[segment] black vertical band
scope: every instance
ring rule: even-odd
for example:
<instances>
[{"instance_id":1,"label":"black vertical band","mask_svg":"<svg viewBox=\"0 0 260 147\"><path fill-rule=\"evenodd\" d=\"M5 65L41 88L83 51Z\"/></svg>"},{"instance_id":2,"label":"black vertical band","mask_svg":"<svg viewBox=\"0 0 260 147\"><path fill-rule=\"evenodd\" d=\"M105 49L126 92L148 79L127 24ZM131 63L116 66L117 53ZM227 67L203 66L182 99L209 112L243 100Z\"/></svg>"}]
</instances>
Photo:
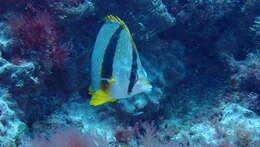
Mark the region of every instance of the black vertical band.
<instances>
[{"instance_id":1,"label":"black vertical band","mask_svg":"<svg viewBox=\"0 0 260 147\"><path fill-rule=\"evenodd\" d=\"M128 86L128 94L129 94L131 93L134 86L136 82L137 78L137 54L135 49L133 47L132 51L132 55L133 57L132 62L133 60L131 67L130 82Z\"/></svg>"},{"instance_id":2,"label":"black vertical band","mask_svg":"<svg viewBox=\"0 0 260 147\"><path fill-rule=\"evenodd\" d=\"M101 75L102 78L110 78L112 77L113 69L113 62L115 55L117 42L119 38L120 32L121 32L123 28L121 27L119 27L116 31L111 38L107 47L105 51L103 62L102 64Z\"/></svg>"}]
</instances>

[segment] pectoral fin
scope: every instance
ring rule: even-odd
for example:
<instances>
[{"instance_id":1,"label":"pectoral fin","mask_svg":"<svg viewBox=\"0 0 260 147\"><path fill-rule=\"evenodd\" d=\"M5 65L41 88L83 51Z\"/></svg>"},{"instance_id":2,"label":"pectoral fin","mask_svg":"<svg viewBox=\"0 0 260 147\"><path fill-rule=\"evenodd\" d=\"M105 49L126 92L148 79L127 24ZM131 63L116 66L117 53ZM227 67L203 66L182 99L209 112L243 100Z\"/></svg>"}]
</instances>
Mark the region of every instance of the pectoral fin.
<instances>
[{"instance_id":1,"label":"pectoral fin","mask_svg":"<svg viewBox=\"0 0 260 147\"><path fill-rule=\"evenodd\" d=\"M91 99L89 103L91 105L96 106L104 104L108 102L115 102L117 99L110 97L109 94L102 90L97 90L99 91L94 92L92 95Z\"/></svg>"}]
</instances>

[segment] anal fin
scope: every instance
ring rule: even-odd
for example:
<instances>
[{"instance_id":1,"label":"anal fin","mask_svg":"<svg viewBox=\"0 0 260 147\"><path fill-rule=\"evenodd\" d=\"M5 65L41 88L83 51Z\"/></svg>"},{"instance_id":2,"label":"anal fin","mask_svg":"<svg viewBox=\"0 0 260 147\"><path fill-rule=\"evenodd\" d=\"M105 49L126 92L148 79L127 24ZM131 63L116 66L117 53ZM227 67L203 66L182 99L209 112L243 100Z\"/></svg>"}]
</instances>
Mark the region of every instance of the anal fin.
<instances>
[{"instance_id":1,"label":"anal fin","mask_svg":"<svg viewBox=\"0 0 260 147\"><path fill-rule=\"evenodd\" d=\"M104 104L108 102L115 102L117 99L110 97L108 93L100 89L93 93L91 99L89 103L91 105L96 106Z\"/></svg>"}]
</instances>

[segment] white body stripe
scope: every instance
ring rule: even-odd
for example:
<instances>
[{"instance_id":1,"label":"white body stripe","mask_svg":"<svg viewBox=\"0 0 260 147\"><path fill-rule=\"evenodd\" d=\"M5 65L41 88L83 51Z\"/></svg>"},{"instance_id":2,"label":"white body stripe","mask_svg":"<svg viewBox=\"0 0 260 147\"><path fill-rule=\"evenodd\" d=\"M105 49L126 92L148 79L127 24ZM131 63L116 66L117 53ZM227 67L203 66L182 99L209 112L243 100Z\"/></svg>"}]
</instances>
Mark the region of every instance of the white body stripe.
<instances>
[{"instance_id":1,"label":"white body stripe","mask_svg":"<svg viewBox=\"0 0 260 147\"><path fill-rule=\"evenodd\" d=\"M114 82L110 90L110 95L111 97L120 98L125 98L129 97L128 92L128 88L130 81L130 77L132 62L132 52L133 48L132 47L132 43L129 37L129 35L125 28L120 32L120 36L117 43L115 55L113 65L113 78L117 79L116 80L116 82Z\"/></svg>"},{"instance_id":2,"label":"white body stripe","mask_svg":"<svg viewBox=\"0 0 260 147\"><path fill-rule=\"evenodd\" d=\"M137 53L136 51L137 57L137 72L138 78L148 79L147 78L147 74L142 65L141 62L139 55L138 51Z\"/></svg>"},{"instance_id":3,"label":"white body stripe","mask_svg":"<svg viewBox=\"0 0 260 147\"><path fill-rule=\"evenodd\" d=\"M111 38L116 31L120 26L118 23L108 22L104 24L100 30L97 37L93 51L91 59L91 77L92 89L95 91L99 89L100 89L100 85L99 85L101 77L100 77L105 51L109 43Z\"/></svg>"}]
</instances>

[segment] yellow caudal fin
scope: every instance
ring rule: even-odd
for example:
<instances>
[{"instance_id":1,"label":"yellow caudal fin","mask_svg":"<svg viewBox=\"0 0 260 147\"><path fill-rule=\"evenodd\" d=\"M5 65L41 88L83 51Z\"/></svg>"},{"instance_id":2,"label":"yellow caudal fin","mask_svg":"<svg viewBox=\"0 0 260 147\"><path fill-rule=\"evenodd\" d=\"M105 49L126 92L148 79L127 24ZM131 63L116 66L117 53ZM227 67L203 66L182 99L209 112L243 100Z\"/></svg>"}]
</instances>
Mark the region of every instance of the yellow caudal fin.
<instances>
[{"instance_id":1,"label":"yellow caudal fin","mask_svg":"<svg viewBox=\"0 0 260 147\"><path fill-rule=\"evenodd\" d=\"M117 99L110 97L109 94L102 90L97 90L99 91L94 92L92 95L91 99L89 103L91 105L96 106L104 104L108 102L115 102Z\"/></svg>"}]
</instances>

